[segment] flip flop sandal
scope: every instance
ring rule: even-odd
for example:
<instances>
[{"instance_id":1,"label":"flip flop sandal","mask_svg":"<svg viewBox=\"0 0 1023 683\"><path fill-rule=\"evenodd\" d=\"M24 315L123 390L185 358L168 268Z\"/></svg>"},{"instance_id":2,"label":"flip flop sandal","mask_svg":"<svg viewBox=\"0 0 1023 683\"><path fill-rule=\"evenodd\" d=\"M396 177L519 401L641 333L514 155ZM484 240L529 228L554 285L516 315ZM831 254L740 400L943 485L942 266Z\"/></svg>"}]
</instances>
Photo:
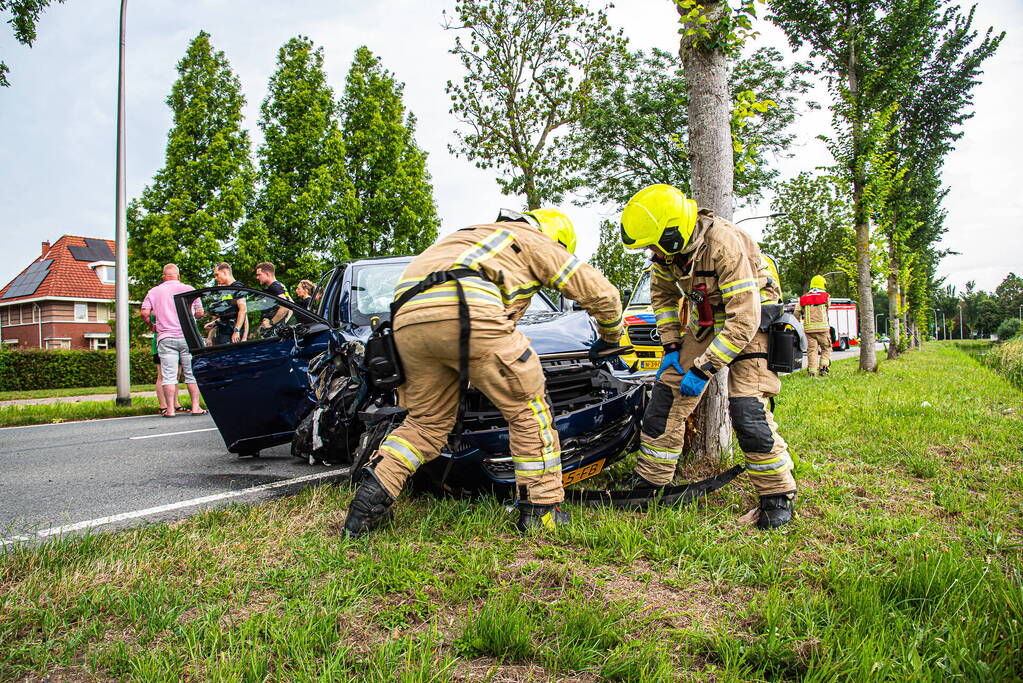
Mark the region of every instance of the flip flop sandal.
<instances>
[{"instance_id":1,"label":"flip flop sandal","mask_svg":"<svg viewBox=\"0 0 1023 683\"><path fill-rule=\"evenodd\" d=\"M193 416L197 416L206 415L208 411L204 410L202 410L198 412L193 412L189 411L189 415Z\"/></svg>"}]
</instances>

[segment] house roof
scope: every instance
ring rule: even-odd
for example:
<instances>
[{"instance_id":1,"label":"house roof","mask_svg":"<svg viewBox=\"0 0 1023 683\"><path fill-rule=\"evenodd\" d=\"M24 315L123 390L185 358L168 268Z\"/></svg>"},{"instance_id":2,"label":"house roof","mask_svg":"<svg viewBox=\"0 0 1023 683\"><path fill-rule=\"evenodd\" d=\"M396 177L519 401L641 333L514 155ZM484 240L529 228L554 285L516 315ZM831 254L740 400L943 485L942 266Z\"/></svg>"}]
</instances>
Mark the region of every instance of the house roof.
<instances>
[{"instance_id":1,"label":"house roof","mask_svg":"<svg viewBox=\"0 0 1023 683\"><path fill-rule=\"evenodd\" d=\"M22 300L52 297L64 297L115 300L115 287L111 284L103 284L94 270L88 264L98 261L113 261L115 243L111 240L64 235L49 247L47 251L25 267L17 277L0 289L0 306Z\"/></svg>"}]
</instances>

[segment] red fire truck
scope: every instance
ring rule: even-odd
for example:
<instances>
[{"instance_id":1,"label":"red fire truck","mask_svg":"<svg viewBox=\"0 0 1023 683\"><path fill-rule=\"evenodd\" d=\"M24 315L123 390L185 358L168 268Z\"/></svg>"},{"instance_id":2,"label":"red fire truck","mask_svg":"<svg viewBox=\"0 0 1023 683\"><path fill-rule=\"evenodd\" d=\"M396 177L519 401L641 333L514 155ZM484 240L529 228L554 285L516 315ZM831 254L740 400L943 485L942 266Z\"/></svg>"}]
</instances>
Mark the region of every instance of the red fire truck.
<instances>
[{"instance_id":1,"label":"red fire truck","mask_svg":"<svg viewBox=\"0 0 1023 683\"><path fill-rule=\"evenodd\" d=\"M837 350L845 350L852 346L858 345L858 328L857 305L854 300L846 298L834 298L830 298L829 315L830 330L833 348ZM797 304L799 299L792 299L787 302L785 307L787 311L792 312Z\"/></svg>"}]
</instances>

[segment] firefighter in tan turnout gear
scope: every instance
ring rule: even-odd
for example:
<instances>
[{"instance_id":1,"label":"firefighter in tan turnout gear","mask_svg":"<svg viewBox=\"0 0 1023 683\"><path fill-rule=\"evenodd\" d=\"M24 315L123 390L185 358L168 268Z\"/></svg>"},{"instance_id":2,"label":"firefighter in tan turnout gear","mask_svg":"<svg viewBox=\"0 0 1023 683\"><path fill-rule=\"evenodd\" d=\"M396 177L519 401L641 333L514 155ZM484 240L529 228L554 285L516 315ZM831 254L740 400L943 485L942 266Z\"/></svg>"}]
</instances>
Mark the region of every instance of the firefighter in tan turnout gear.
<instances>
[{"instance_id":1,"label":"firefighter in tan turnout gear","mask_svg":"<svg viewBox=\"0 0 1023 683\"><path fill-rule=\"evenodd\" d=\"M759 528L775 528L792 520L796 484L791 472L793 463L769 408L769 399L780 392L780 378L767 368L767 333L761 330L761 303L778 303L781 285L773 279L756 243L744 231L706 209L700 209L680 191L668 185L652 185L638 192L625 206L621 220L622 239L627 250L650 249L652 260L651 299L665 354L642 422L640 452L635 474L626 488L656 488L670 484L683 448L686 418L696 409L707 382L722 368L728 367L729 410L740 445L745 454L747 470L760 497Z\"/></svg>"},{"instance_id":2,"label":"firefighter in tan turnout gear","mask_svg":"<svg viewBox=\"0 0 1023 683\"><path fill-rule=\"evenodd\" d=\"M511 454L515 470L520 530L569 522L569 515L557 506L564 499L559 439L546 393L540 359L516 324L528 307L531 297L542 287L553 287L580 304L596 319L600 339L590 347L590 356L596 363L600 354L616 347L622 331L622 310L618 290L597 271L573 256L577 238L570 220L557 209L539 209L523 213L503 212L496 223L463 228L442 238L408 264L395 289L395 300L437 272L462 272L457 281L463 288L470 321L467 379L498 407L509 425ZM402 424L387 436L367 464L366 475L350 507L344 528L354 537L372 529L390 516L390 507L411 475L423 464L437 457L455 424L460 392L459 309L456 280L449 280L418 293L400 307L393 320L394 338L407 380L398 389L399 403L408 413Z\"/></svg>"},{"instance_id":3,"label":"firefighter in tan turnout gear","mask_svg":"<svg viewBox=\"0 0 1023 683\"><path fill-rule=\"evenodd\" d=\"M830 303L829 296L826 290L826 282L824 276L816 275L811 279L809 292L801 296L794 312L796 318L802 321L807 339L808 372L810 376L825 375L829 374L832 344L828 314Z\"/></svg>"}]
</instances>

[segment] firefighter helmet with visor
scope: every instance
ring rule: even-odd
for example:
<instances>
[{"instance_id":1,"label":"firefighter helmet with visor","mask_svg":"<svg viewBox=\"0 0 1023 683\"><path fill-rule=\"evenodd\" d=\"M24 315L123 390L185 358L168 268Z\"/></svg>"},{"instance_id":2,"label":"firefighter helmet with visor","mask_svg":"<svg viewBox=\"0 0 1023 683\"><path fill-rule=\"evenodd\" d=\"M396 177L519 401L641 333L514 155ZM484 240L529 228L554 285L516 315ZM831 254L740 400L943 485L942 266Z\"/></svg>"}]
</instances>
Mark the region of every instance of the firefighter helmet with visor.
<instances>
[{"instance_id":1,"label":"firefighter helmet with visor","mask_svg":"<svg viewBox=\"0 0 1023 683\"><path fill-rule=\"evenodd\" d=\"M621 235L626 251L638 251L654 246L667 255L681 252L690 241L697 221L698 208L695 202L674 187L664 184L655 184L642 189L633 196L626 205L621 215Z\"/></svg>"}]
</instances>

